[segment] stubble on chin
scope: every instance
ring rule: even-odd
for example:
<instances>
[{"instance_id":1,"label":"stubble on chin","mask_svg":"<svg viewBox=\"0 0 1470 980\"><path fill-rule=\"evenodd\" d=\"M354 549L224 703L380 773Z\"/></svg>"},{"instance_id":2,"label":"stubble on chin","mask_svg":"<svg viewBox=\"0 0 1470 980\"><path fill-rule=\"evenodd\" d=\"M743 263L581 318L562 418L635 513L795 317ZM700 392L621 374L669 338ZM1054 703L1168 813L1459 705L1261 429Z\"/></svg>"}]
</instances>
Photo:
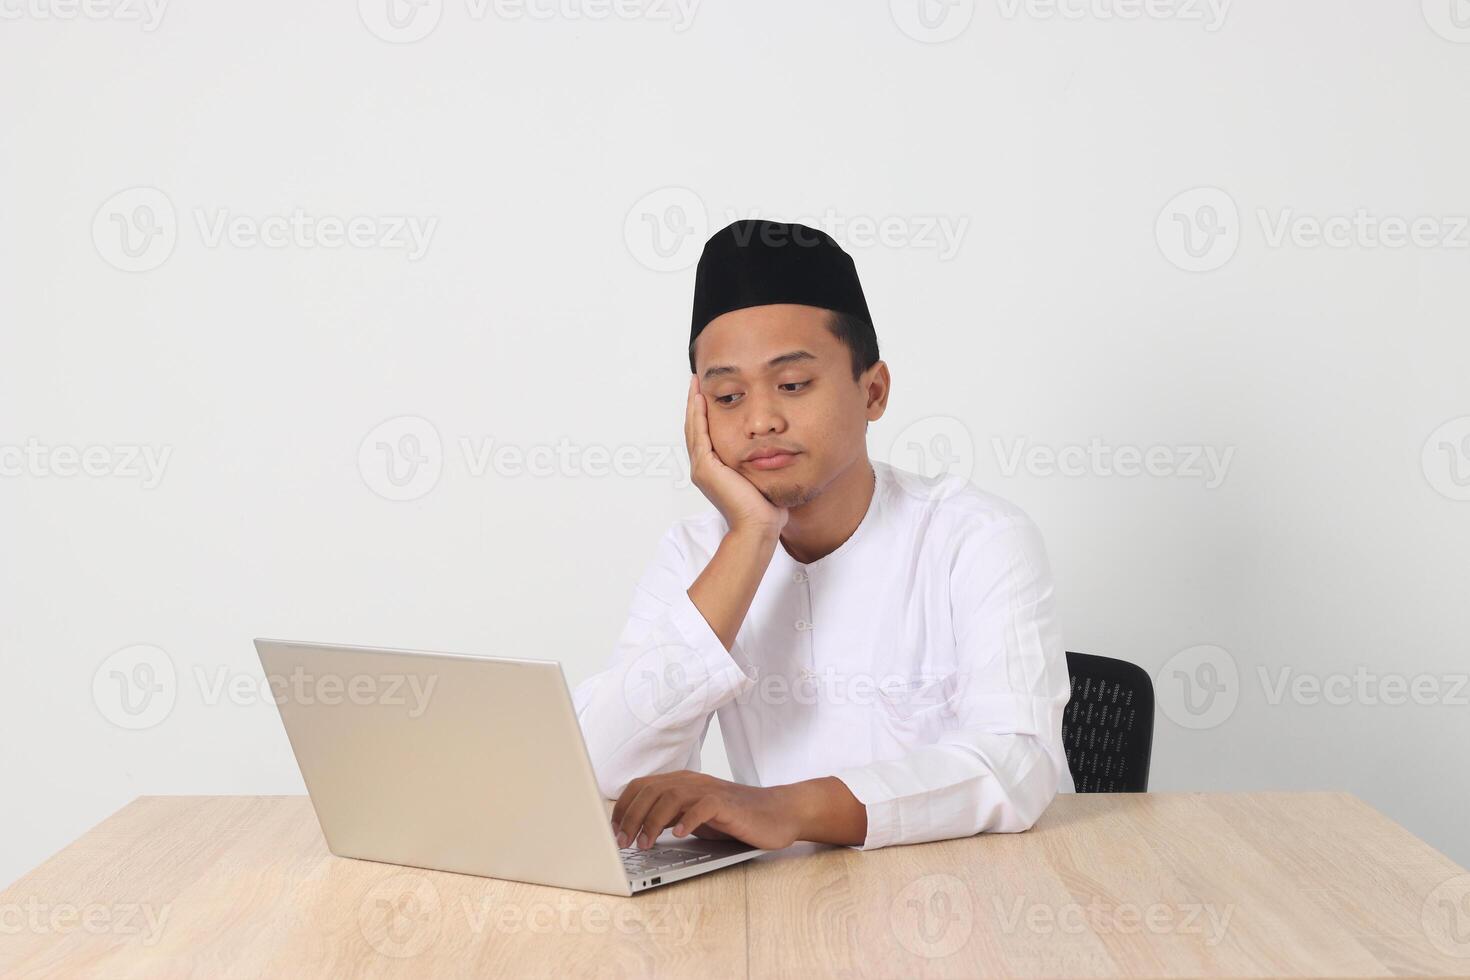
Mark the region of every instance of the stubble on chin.
<instances>
[{"instance_id":1,"label":"stubble on chin","mask_svg":"<svg viewBox=\"0 0 1470 980\"><path fill-rule=\"evenodd\" d=\"M775 506L788 509L794 509L809 503L819 495L819 491L799 484L789 484L772 487L761 491L767 500Z\"/></svg>"}]
</instances>

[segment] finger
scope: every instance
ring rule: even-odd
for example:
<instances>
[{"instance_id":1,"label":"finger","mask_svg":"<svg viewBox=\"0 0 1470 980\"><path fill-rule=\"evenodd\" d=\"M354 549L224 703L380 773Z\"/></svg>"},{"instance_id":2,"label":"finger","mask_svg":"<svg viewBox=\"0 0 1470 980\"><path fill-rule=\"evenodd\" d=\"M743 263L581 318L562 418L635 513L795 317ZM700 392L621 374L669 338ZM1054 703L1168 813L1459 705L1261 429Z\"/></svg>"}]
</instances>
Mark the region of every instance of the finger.
<instances>
[{"instance_id":1,"label":"finger","mask_svg":"<svg viewBox=\"0 0 1470 980\"><path fill-rule=\"evenodd\" d=\"M664 793L664 787L651 783L643 788L633 800L624 815L619 827L620 846L628 846L635 842L646 815Z\"/></svg>"},{"instance_id":2,"label":"finger","mask_svg":"<svg viewBox=\"0 0 1470 980\"><path fill-rule=\"evenodd\" d=\"M694 829L693 834L697 838L705 840L721 840L726 841L735 839L732 836L721 831L715 829L707 823Z\"/></svg>"},{"instance_id":3,"label":"finger","mask_svg":"<svg viewBox=\"0 0 1470 980\"><path fill-rule=\"evenodd\" d=\"M691 374L686 392L686 401L684 423L684 430L687 442L691 436L694 410L694 402L696 395L696 376Z\"/></svg>"},{"instance_id":4,"label":"finger","mask_svg":"<svg viewBox=\"0 0 1470 980\"><path fill-rule=\"evenodd\" d=\"M650 809L644 820L639 840L640 846L651 847L663 831L697 798L687 791L681 792L672 790L663 795L654 807Z\"/></svg>"},{"instance_id":5,"label":"finger","mask_svg":"<svg viewBox=\"0 0 1470 980\"><path fill-rule=\"evenodd\" d=\"M702 455L713 452L708 427L708 402L706 397L697 387L694 397L696 403L693 418L693 449Z\"/></svg>"},{"instance_id":6,"label":"finger","mask_svg":"<svg viewBox=\"0 0 1470 980\"><path fill-rule=\"evenodd\" d=\"M678 837L683 837L698 829L707 821L715 816L718 809L718 803L712 795L706 795L698 800L685 811L674 828L674 834Z\"/></svg>"},{"instance_id":7,"label":"finger","mask_svg":"<svg viewBox=\"0 0 1470 980\"><path fill-rule=\"evenodd\" d=\"M689 454L692 462L695 458L695 425L696 405L701 399L697 389L697 376L691 374L686 404L686 411L684 423L684 432L686 443L686 450Z\"/></svg>"},{"instance_id":8,"label":"finger","mask_svg":"<svg viewBox=\"0 0 1470 980\"><path fill-rule=\"evenodd\" d=\"M637 777L629 782L623 792L615 803L610 816L612 824L615 828L621 823L622 817L628 806L647 782L647 777Z\"/></svg>"}]
</instances>

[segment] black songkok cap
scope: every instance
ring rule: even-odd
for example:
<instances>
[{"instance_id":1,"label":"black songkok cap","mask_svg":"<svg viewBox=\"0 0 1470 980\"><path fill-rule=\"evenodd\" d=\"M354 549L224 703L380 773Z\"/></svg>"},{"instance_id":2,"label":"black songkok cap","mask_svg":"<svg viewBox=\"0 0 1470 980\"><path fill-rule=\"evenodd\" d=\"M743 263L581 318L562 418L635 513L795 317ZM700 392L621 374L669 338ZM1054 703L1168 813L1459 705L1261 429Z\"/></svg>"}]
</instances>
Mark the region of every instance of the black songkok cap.
<instances>
[{"instance_id":1,"label":"black songkok cap","mask_svg":"<svg viewBox=\"0 0 1470 980\"><path fill-rule=\"evenodd\" d=\"M827 234L806 225L748 219L734 222L712 236L705 244L696 272L689 353L691 372L694 368L693 342L713 319L732 310L771 304L799 304L822 308L857 317L872 331L871 318L852 258Z\"/></svg>"}]
</instances>

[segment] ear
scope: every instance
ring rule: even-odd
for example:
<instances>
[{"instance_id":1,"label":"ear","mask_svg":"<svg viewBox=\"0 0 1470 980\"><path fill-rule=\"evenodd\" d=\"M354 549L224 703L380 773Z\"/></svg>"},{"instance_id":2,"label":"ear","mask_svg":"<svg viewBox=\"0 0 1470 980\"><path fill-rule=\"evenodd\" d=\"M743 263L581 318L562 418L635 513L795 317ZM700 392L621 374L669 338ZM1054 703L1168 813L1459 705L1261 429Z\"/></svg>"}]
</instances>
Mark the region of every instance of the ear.
<instances>
[{"instance_id":1,"label":"ear","mask_svg":"<svg viewBox=\"0 0 1470 980\"><path fill-rule=\"evenodd\" d=\"M858 382L866 397L866 419L870 422L879 420L885 412L891 389L891 377L886 363L880 359L863 372Z\"/></svg>"}]
</instances>

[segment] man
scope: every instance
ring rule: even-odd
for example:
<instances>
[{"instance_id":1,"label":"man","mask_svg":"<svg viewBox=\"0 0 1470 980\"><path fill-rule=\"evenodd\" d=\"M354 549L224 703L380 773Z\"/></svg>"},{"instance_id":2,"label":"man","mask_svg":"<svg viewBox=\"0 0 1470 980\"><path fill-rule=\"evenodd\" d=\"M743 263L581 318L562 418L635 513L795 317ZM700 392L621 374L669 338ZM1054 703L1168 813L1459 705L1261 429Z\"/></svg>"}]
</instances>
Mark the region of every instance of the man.
<instances>
[{"instance_id":1,"label":"man","mask_svg":"<svg viewBox=\"0 0 1470 980\"><path fill-rule=\"evenodd\" d=\"M696 272L685 430L693 480L715 510L672 525L636 590L629 617L610 665L578 686L573 697L600 787L610 800L619 845L649 848L667 827L678 837L735 838L767 850L806 840L863 848L1030 828L1058 791L1073 788L1060 737L1069 684L1042 539L1022 510L951 477L934 483L867 457L866 428L884 414L891 387L853 261L828 235L800 225L740 220L708 240ZM717 713L735 782L698 772L703 737Z\"/></svg>"}]
</instances>

